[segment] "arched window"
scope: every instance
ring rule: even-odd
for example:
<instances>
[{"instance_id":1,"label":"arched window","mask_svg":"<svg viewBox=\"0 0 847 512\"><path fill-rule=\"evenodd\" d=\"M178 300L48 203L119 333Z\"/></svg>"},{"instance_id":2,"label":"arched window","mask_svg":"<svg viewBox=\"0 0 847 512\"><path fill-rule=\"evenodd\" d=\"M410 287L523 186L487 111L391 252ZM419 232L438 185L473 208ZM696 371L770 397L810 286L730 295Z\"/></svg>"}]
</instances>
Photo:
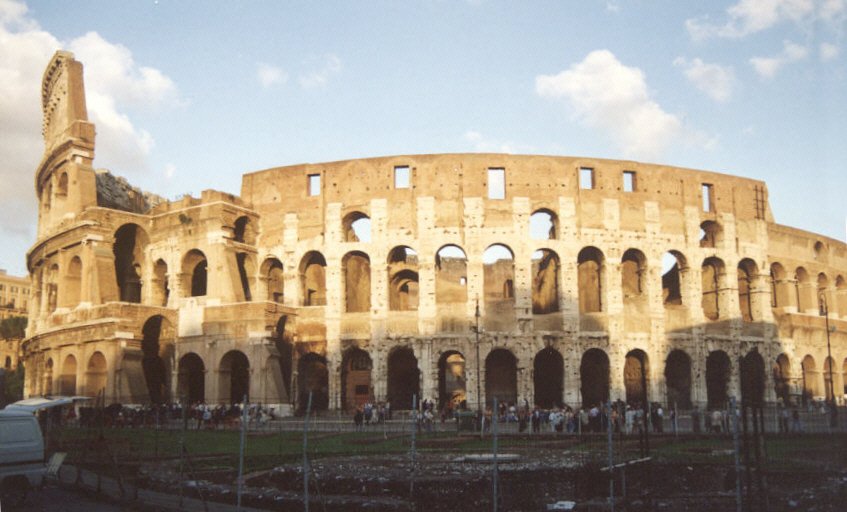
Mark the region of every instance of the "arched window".
<instances>
[{"instance_id":1,"label":"arched window","mask_svg":"<svg viewBox=\"0 0 847 512\"><path fill-rule=\"evenodd\" d=\"M511 314L514 304L514 257L511 249L501 244L493 244L483 254L484 297L487 314Z\"/></svg>"},{"instance_id":2,"label":"arched window","mask_svg":"<svg viewBox=\"0 0 847 512\"><path fill-rule=\"evenodd\" d=\"M149 240L145 231L139 226L135 224L124 224L115 233L115 239L113 250L115 261L115 273L120 295L119 299L123 302L140 303L142 296L142 278L144 261L145 257L144 252Z\"/></svg>"},{"instance_id":3,"label":"arched window","mask_svg":"<svg viewBox=\"0 0 847 512\"><path fill-rule=\"evenodd\" d=\"M623 253L621 268L621 282L624 304L631 303L645 297L644 290L644 278L646 266L646 258L642 252L636 249L629 249Z\"/></svg>"},{"instance_id":4,"label":"arched window","mask_svg":"<svg viewBox=\"0 0 847 512\"><path fill-rule=\"evenodd\" d=\"M69 263L67 272L65 276L64 283L65 288L64 295L64 305L70 307L74 307L78 305L81 299L81 292L82 264L81 260L78 256L74 256Z\"/></svg>"},{"instance_id":5,"label":"arched window","mask_svg":"<svg viewBox=\"0 0 847 512\"><path fill-rule=\"evenodd\" d=\"M399 246L391 250L388 259L389 297L389 309L393 311L400 311L417 310L419 297L419 282L417 253L409 247Z\"/></svg>"},{"instance_id":6,"label":"arched window","mask_svg":"<svg viewBox=\"0 0 847 512\"><path fill-rule=\"evenodd\" d=\"M530 237L535 240L548 240L557 238L558 224L557 216L551 210L545 209L538 209L530 216Z\"/></svg>"},{"instance_id":7,"label":"arched window","mask_svg":"<svg viewBox=\"0 0 847 512\"><path fill-rule=\"evenodd\" d=\"M266 280L267 284L267 300L273 302L282 303L284 295L284 285L283 264L276 258L267 258L262 266L262 273Z\"/></svg>"},{"instance_id":8,"label":"arched window","mask_svg":"<svg viewBox=\"0 0 847 512\"><path fill-rule=\"evenodd\" d=\"M795 272L795 295L798 313L803 313L814 308L813 304L817 301L809 294L813 291L810 281L809 273L802 267L798 267Z\"/></svg>"},{"instance_id":9,"label":"arched window","mask_svg":"<svg viewBox=\"0 0 847 512\"><path fill-rule=\"evenodd\" d=\"M700 233L701 237L700 242L700 247L710 248L714 248L718 246L722 236L722 228L717 222L711 221L704 221L700 226Z\"/></svg>"},{"instance_id":10,"label":"arched window","mask_svg":"<svg viewBox=\"0 0 847 512\"><path fill-rule=\"evenodd\" d=\"M680 253L676 251L670 251L663 254L662 261L662 276L663 304L666 306L676 306L683 305L683 290L684 278L688 269L685 257Z\"/></svg>"},{"instance_id":11,"label":"arched window","mask_svg":"<svg viewBox=\"0 0 847 512\"><path fill-rule=\"evenodd\" d=\"M753 297L753 286L758 274L758 269L755 263L751 259L745 258L739 264L737 270L739 303L740 311L742 320L746 322L757 320Z\"/></svg>"},{"instance_id":12,"label":"arched window","mask_svg":"<svg viewBox=\"0 0 847 512\"><path fill-rule=\"evenodd\" d=\"M436 303L441 304L467 303L467 258L465 252L456 245L446 245L437 251L436 256Z\"/></svg>"},{"instance_id":13,"label":"arched window","mask_svg":"<svg viewBox=\"0 0 847 512\"><path fill-rule=\"evenodd\" d=\"M602 297L602 278L604 257L602 252L598 249L594 247L586 247L579 252L578 259L578 286L580 313L600 312L603 308Z\"/></svg>"},{"instance_id":14,"label":"arched window","mask_svg":"<svg viewBox=\"0 0 847 512\"><path fill-rule=\"evenodd\" d=\"M205 296L207 294L208 270L208 264L205 255L200 251L196 249L192 249L186 255L183 260L183 274L186 276L187 282L183 283L184 290L188 292L191 297Z\"/></svg>"},{"instance_id":15,"label":"arched window","mask_svg":"<svg viewBox=\"0 0 847 512\"><path fill-rule=\"evenodd\" d=\"M371 222L369 217L365 214L356 210L346 215L343 220L343 234L345 242L362 242L369 243L371 240Z\"/></svg>"},{"instance_id":16,"label":"arched window","mask_svg":"<svg viewBox=\"0 0 847 512\"><path fill-rule=\"evenodd\" d=\"M342 270L344 277L345 311L350 312L366 312L370 310L370 289L371 285L370 272L370 261L368 256L364 253L357 251L346 254L342 261Z\"/></svg>"},{"instance_id":17,"label":"arched window","mask_svg":"<svg viewBox=\"0 0 847 512\"><path fill-rule=\"evenodd\" d=\"M311 251L305 255L301 261L300 268L300 274L302 289L302 298L304 306L321 306L326 305L326 262L322 254L316 251Z\"/></svg>"},{"instance_id":18,"label":"arched window","mask_svg":"<svg viewBox=\"0 0 847 512\"><path fill-rule=\"evenodd\" d=\"M560 262L557 254L551 250L541 249L532 254L532 269L533 279L532 300L533 314L545 314L559 311L559 272Z\"/></svg>"},{"instance_id":19,"label":"arched window","mask_svg":"<svg viewBox=\"0 0 847 512\"><path fill-rule=\"evenodd\" d=\"M701 302L704 314L708 320L718 320L721 316L720 305L720 292L721 288L720 284L725 267L723 263L720 259L712 257L705 260L702 266L702 300Z\"/></svg>"}]
</instances>

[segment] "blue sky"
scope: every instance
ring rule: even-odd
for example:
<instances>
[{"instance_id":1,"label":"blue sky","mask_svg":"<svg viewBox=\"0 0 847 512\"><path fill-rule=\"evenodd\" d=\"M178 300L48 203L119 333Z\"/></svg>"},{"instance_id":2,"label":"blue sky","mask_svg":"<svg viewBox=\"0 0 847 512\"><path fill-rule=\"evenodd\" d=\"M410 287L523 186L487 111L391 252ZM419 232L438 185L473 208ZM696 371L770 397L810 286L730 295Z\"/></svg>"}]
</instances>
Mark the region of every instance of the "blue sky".
<instances>
[{"instance_id":1,"label":"blue sky","mask_svg":"<svg viewBox=\"0 0 847 512\"><path fill-rule=\"evenodd\" d=\"M108 169L144 189L171 199L210 188L239 193L242 173L274 166L393 154L483 151L625 158L728 173L766 180L776 221L844 240L847 211L842 198L847 187L847 57L844 40L847 0L736 0L725 2L638 1L523 2L473 1L367 2L135 2L81 1L65 4L0 0L0 199L8 206L0 212L0 266L15 274L25 274L25 252L35 239L34 171L41 156L39 93L41 74L52 53L59 47L73 51L85 66L89 113L99 132L95 167Z\"/></svg>"}]
</instances>

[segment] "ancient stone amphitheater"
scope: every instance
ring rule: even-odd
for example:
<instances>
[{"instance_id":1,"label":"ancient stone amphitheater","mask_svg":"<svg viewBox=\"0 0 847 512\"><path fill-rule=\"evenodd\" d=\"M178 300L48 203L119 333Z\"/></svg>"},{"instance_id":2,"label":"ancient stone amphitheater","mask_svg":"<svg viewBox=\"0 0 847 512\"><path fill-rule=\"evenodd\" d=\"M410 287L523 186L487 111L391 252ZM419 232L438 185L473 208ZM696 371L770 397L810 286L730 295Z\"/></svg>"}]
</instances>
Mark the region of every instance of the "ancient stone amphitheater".
<instances>
[{"instance_id":1,"label":"ancient stone amphitheater","mask_svg":"<svg viewBox=\"0 0 847 512\"><path fill-rule=\"evenodd\" d=\"M289 411L303 407L310 390L317 409L346 409L363 401L390 401L394 409L410 407L413 395L444 403L495 399L543 406L591 404L607 399L721 406L732 394L754 402L844 395L847 371L847 246L840 241L774 223L764 182L722 174L627 161L566 157L465 154L396 156L274 168L244 175L240 196L209 190L168 203L94 167L94 125L87 120L81 65L70 53L58 52L45 71L43 89L45 153L35 177L40 206L38 239L27 255L33 286L28 336L25 341L26 395L79 394L98 396L107 403L145 403L175 400L223 403L248 399Z\"/></svg>"}]
</instances>

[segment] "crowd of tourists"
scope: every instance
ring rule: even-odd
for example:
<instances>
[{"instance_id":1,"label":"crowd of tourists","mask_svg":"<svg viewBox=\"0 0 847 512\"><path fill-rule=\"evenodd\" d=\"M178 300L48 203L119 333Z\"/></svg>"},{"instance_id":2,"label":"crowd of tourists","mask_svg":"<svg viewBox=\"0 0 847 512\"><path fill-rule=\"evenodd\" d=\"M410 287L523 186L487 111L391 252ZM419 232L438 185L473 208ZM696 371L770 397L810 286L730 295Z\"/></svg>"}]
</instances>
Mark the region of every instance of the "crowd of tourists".
<instances>
[{"instance_id":1,"label":"crowd of tourists","mask_svg":"<svg viewBox=\"0 0 847 512\"><path fill-rule=\"evenodd\" d=\"M245 406L241 403L226 405L210 405L203 402L190 403L185 409L179 402L164 404L132 405L112 404L103 408L83 406L69 409L64 420L71 423L78 422L79 426L88 427L101 426L117 428L124 427L132 428L165 426L169 424L178 424L184 420L187 427L197 429L207 429L230 428L240 426ZM273 408L267 408L259 404L248 404L247 411L248 426L263 426L275 417Z\"/></svg>"}]
</instances>

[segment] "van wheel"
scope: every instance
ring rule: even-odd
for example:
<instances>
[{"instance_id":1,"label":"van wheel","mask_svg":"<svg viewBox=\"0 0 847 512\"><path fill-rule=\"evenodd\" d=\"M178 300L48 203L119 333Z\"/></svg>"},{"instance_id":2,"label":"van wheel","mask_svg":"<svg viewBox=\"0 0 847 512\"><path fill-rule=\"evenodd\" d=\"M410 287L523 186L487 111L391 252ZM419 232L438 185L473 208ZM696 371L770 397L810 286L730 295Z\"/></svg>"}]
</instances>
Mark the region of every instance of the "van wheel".
<instances>
[{"instance_id":1,"label":"van wheel","mask_svg":"<svg viewBox=\"0 0 847 512\"><path fill-rule=\"evenodd\" d=\"M25 500L29 483L26 478L13 478L15 477L4 480L2 487L2 503L12 507L20 506Z\"/></svg>"}]
</instances>

